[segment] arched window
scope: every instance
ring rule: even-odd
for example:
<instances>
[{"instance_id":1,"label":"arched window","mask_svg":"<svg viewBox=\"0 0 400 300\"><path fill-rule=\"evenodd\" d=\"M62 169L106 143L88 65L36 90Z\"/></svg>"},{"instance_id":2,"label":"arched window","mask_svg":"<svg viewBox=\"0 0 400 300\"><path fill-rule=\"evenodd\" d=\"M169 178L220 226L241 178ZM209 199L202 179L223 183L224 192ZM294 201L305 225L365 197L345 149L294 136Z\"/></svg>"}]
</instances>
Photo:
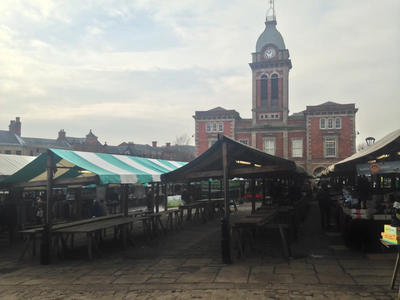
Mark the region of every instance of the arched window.
<instances>
[{"instance_id":1,"label":"arched window","mask_svg":"<svg viewBox=\"0 0 400 300\"><path fill-rule=\"evenodd\" d=\"M208 122L206 125L206 132L211 132L211 123Z\"/></svg>"},{"instance_id":2,"label":"arched window","mask_svg":"<svg viewBox=\"0 0 400 300\"><path fill-rule=\"evenodd\" d=\"M263 107L267 107L268 105L268 78L266 75L262 75L261 78L261 106Z\"/></svg>"},{"instance_id":3,"label":"arched window","mask_svg":"<svg viewBox=\"0 0 400 300\"><path fill-rule=\"evenodd\" d=\"M337 129L341 129L341 117L340 119L339 117L335 119L335 128Z\"/></svg>"},{"instance_id":4,"label":"arched window","mask_svg":"<svg viewBox=\"0 0 400 300\"><path fill-rule=\"evenodd\" d=\"M321 118L320 121L320 129L326 129L326 119L325 118Z\"/></svg>"},{"instance_id":5,"label":"arched window","mask_svg":"<svg viewBox=\"0 0 400 300\"><path fill-rule=\"evenodd\" d=\"M213 132L217 132L217 124L215 121L212 125L212 130Z\"/></svg>"},{"instance_id":6,"label":"arched window","mask_svg":"<svg viewBox=\"0 0 400 300\"><path fill-rule=\"evenodd\" d=\"M224 127L222 122L220 122L219 125L219 132L223 132L224 131Z\"/></svg>"},{"instance_id":7,"label":"arched window","mask_svg":"<svg viewBox=\"0 0 400 300\"><path fill-rule=\"evenodd\" d=\"M278 76L277 74L273 74L271 78L271 102L272 106L278 106L278 102L279 86L279 81Z\"/></svg>"},{"instance_id":8,"label":"arched window","mask_svg":"<svg viewBox=\"0 0 400 300\"><path fill-rule=\"evenodd\" d=\"M328 129L333 129L333 120L334 119L330 118L328 120Z\"/></svg>"}]
</instances>

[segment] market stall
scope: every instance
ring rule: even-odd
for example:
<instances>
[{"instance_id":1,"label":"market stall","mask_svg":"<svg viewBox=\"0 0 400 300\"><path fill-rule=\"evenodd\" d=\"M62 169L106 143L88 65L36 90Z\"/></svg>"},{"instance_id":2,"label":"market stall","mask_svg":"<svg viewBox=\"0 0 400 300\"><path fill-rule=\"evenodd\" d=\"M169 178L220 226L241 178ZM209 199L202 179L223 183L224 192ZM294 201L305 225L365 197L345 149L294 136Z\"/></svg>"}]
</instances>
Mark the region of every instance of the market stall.
<instances>
[{"instance_id":1,"label":"market stall","mask_svg":"<svg viewBox=\"0 0 400 300\"><path fill-rule=\"evenodd\" d=\"M399 178L400 164L400 130L396 130L363 150L346 159L331 166L318 176L326 178L331 182L334 187L340 190L340 196L338 200L338 213L337 220L341 233L345 240L359 245L376 247L380 246L380 234L383 230L385 224L390 224L392 219L391 208L394 202L400 201L400 182Z\"/></svg>"}]
</instances>

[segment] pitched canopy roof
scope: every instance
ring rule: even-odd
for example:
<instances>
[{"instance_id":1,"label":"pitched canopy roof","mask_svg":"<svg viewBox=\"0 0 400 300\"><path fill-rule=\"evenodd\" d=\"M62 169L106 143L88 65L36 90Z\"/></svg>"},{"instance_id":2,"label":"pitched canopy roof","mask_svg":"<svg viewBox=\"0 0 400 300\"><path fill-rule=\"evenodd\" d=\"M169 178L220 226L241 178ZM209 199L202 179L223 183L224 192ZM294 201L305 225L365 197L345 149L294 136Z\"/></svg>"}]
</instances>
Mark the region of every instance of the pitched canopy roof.
<instances>
[{"instance_id":1,"label":"pitched canopy roof","mask_svg":"<svg viewBox=\"0 0 400 300\"><path fill-rule=\"evenodd\" d=\"M222 135L218 135L218 140L210 148L197 158L186 165L174 171L169 172L161 176L163 181L172 182L185 182L192 179L197 180L213 178L214 179L223 178L224 159L223 152L224 143L226 146L228 171L230 180L236 177L249 178L259 178L263 177L274 178L293 178L306 175L302 171L296 172L298 169L295 162L282 158L270 155L255 148L248 146Z\"/></svg>"},{"instance_id":2,"label":"pitched canopy roof","mask_svg":"<svg viewBox=\"0 0 400 300\"><path fill-rule=\"evenodd\" d=\"M28 164L33 161L36 157L32 156L12 155L0 154L0 178L4 176L9 176L13 174L21 169Z\"/></svg>"},{"instance_id":3,"label":"pitched canopy roof","mask_svg":"<svg viewBox=\"0 0 400 300\"><path fill-rule=\"evenodd\" d=\"M400 129L392 132L370 146L368 146L363 150L339 162L334 165L334 171L336 172L351 171L356 172L356 165L359 164L366 163L371 160L375 160L376 158L386 154L389 155L393 152L398 156L397 152L400 152Z\"/></svg>"},{"instance_id":4,"label":"pitched canopy roof","mask_svg":"<svg viewBox=\"0 0 400 300\"><path fill-rule=\"evenodd\" d=\"M388 158L393 161L393 155L395 160L399 160L400 156L398 153L400 152L400 128L390 133L381 139L370 146L367 146L364 150L360 151L345 159L328 167L326 170L317 175L319 177L324 176L328 176L332 173L356 173L356 165L361 164L368 163L368 161L375 160L383 155L392 155L392 158Z\"/></svg>"},{"instance_id":5,"label":"pitched canopy roof","mask_svg":"<svg viewBox=\"0 0 400 300\"><path fill-rule=\"evenodd\" d=\"M161 174L174 170L186 164L185 162L179 162L120 155L114 155L102 153L95 153L74 151L55 149L49 149L47 153L42 154L29 164L11 176L0 182L0 189L28 187L45 187L47 184L47 161L49 154L53 158L54 186L81 186L91 184L105 185L110 184L127 184L156 182L160 181Z\"/></svg>"}]
</instances>

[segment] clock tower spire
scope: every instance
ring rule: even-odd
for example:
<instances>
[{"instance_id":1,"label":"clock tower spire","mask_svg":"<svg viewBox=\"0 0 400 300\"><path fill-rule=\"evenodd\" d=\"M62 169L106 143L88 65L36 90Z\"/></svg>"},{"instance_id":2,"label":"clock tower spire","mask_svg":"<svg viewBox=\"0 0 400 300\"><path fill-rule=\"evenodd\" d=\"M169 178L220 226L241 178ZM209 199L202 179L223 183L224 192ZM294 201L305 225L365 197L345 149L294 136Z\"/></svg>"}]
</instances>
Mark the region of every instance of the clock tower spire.
<instances>
[{"instance_id":1,"label":"clock tower spire","mask_svg":"<svg viewBox=\"0 0 400 300\"><path fill-rule=\"evenodd\" d=\"M289 52L286 47L282 36L276 27L277 23L276 18L274 0L269 1L270 6L266 14L265 28L259 37L256 44L256 52L252 53L252 62L250 66L252 70L252 88L253 92L252 99L252 117L253 125L282 125L287 124L288 115L289 111L288 106L288 83L289 71L292 67Z\"/></svg>"}]
</instances>

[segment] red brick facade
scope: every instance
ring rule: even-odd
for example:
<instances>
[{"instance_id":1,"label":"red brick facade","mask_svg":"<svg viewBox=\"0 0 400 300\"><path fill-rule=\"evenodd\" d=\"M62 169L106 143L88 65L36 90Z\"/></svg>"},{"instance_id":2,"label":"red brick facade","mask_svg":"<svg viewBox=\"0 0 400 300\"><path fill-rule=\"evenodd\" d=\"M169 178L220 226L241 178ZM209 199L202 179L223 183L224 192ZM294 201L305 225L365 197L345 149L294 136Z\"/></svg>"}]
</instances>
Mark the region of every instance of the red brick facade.
<instances>
[{"instance_id":1,"label":"red brick facade","mask_svg":"<svg viewBox=\"0 0 400 300\"><path fill-rule=\"evenodd\" d=\"M228 110L218 107L208 111L195 111L195 128L196 156L200 155L210 147L220 133L271 154L292 160L304 167L310 172L317 173L328 166L349 156L356 152L355 145L355 116L358 109L352 104L340 104L332 102L328 102L315 106L307 106L306 110L289 116L289 88L288 84L289 72L292 66L288 51L285 46L282 37L275 27L276 21L267 20L266 29L257 41L256 52L252 54L253 61L250 65L252 72L252 119L242 119L236 110ZM271 41L265 40L270 37Z\"/></svg>"}]
</instances>

